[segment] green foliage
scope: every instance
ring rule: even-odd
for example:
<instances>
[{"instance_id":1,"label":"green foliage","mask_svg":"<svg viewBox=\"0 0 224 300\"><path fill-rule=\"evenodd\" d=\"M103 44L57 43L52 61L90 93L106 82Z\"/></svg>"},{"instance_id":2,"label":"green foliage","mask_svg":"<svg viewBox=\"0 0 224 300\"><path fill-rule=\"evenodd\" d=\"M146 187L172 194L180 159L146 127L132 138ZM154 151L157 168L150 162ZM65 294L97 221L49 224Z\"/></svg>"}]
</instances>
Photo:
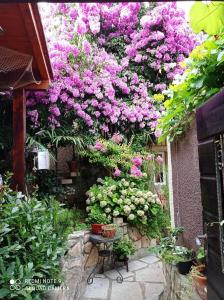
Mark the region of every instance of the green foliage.
<instances>
[{"instance_id":1,"label":"green foliage","mask_svg":"<svg viewBox=\"0 0 224 300\"><path fill-rule=\"evenodd\" d=\"M224 85L224 37L217 39L212 37L207 39L204 43L193 50L190 56L186 61L186 70L184 74L176 84L172 85L167 92L169 99L165 101L164 105L166 109L165 113L160 121L160 127L163 133L160 139L160 141L164 140L168 135L171 141L176 137L182 135L188 127L194 115L195 109L220 90Z\"/></svg>"},{"instance_id":2,"label":"green foliage","mask_svg":"<svg viewBox=\"0 0 224 300\"><path fill-rule=\"evenodd\" d=\"M49 129L44 129L37 133L31 133L31 134L28 138L28 146L31 146L36 143L39 144L43 145L43 147L48 148L53 148L64 147L69 145L73 145L77 150L78 151L83 149L84 142L82 136L77 134L77 133L73 128L59 127L61 128Z\"/></svg>"},{"instance_id":3,"label":"green foliage","mask_svg":"<svg viewBox=\"0 0 224 300\"><path fill-rule=\"evenodd\" d=\"M145 152L143 151L135 152L130 145L124 143L122 144L117 144L111 140L99 139L98 142L102 144L104 146L105 150L106 151L100 151L96 150L93 146L91 146L84 150L79 153L81 157L84 157L88 158L89 162L92 163L101 165L112 170L118 168L123 170L128 171L132 165L131 159L135 156L141 156L146 155L146 150Z\"/></svg>"},{"instance_id":4,"label":"green foliage","mask_svg":"<svg viewBox=\"0 0 224 300\"><path fill-rule=\"evenodd\" d=\"M205 260L206 256L204 247L201 246L197 251L196 256L196 258L199 264L204 264L205 262Z\"/></svg>"},{"instance_id":5,"label":"green foliage","mask_svg":"<svg viewBox=\"0 0 224 300\"><path fill-rule=\"evenodd\" d=\"M28 282L32 279L55 279L56 284L60 284L61 280L59 262L60 258L64 255L66 248L66 241L67 235L72 229L72 215L67 209L63 209L59 203L53 197L44 198L39 201L35 196L25 197L20 193L12 191L6 183L0 194L1 203L0 208L0 216L1 220L0 229L0 287L0 298L9 299L42 299L43 288L47 289L48 285L42 281L39 285L42 290L32 290L32 285ZM19 286L19 290L11 290L9 283L10 279L20 280Z\"/></svg>"},{"instance_id":6,"label":"green foliage","mask_svg":"<svg viewBox=\"0 0 224 300\"><path fill-rule=\"evenodd\" d=\"M110 223L107 217L106 213L105 213L98 207L96 206L92 208L88 215L87 222L91 224L108 224Z\"/></svg>"},{"instance_id":7,"label":"green foliage","mask_svg":"<svg viewBox=\"0 0 224 300\"><path fill-rule=\"evenodd\" d=\"M181 227L177 227L175 228L168 228L167 231L166 236L160 239L160 243L156 246L152 248L150 248L150 252L152 252L159 256L159 257L167 263L176 263L187 258L190 254L190 252L192 257L192 252L184 247L175 246L179 235L183 232L183 228Z\"/></svg>"},{"instance_id":8,"label":"green foliage","mask_svg":"<svg viewBox=\"0 0 224 300\"><path fill-rule=\"evenodd\" d=\"M200 31L204 31L209 34L212 35L218 35L223 33L224 31L224 3L221 1L212 1L209 3L204 3L201 1L196 1L192 7L190 13L190 22L192 29L196 32L194 33L199 33Z\"/></svg>"},{"instance_id":9,"label":"green foliage","mask_svg":"<svg viewBox=\"0 0 224 300\"><path fill-rule=\"evenodd\" d=\"M118 241L113 244L113 251L116 256L120 259L123 259L129 256L134 254L136 251L136 250L135 246L131 240L127 238L123 238L123 239Z\"/></svg>"},{"instance_id":10,"label":"green foliage","mask_svg":"<svg viewBox=\"0 0 224 300\"><path fill-rule=\"evenodd\" d=\"M101 184L96 184L91 187L88 193L89 197L86 201L88 205L86 210L91 214L97 210L101 214L105 215L107 220L111 222L113 217L121 216L127 219L127 221L135 226L143 233L155 238L162 234L162 226L167 225L166 220L166 213L162 207L159 199L157 195L148 190L148 183L146 178L136 178L128 175L127 178L118 179L114 179L110 177L106 177L101 182Z\"/></svg>"}]
</instances>

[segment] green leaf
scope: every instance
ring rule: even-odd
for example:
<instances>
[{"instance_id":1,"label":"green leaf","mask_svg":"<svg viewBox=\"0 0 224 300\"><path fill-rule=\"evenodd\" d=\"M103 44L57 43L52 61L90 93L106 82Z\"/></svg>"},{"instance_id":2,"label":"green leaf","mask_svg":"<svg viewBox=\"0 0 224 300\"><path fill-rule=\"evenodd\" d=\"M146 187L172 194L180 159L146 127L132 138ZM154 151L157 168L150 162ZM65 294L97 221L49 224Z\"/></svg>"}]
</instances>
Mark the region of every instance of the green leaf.
<instances>
[{"instance_id":1,"label":"green leaf","mask_svg":"<svg viewBox=\"0 0 224 300\"><path fill-rule=\"evenodd\" d=\"M207 4L197 1L192 7L190 11L190 23L193 30L197 33L201 31L205 31L207 33L211 35L216 35L222 33L224 30L224 3L220 1L215 2L215 1L210 2L212 3Z\"/></svg>"},{"instance_id":2,"label":"green leaf","mask_svg":"<svg viewBox=\"0 0 224 300\"><path fill-rule=\"evenodd\" d=\"M4 299L6 296L10 294L10 290L6 289L8 288L3 288L1 289L0 290L0 299Z\"/></svg>"}]
</instances>

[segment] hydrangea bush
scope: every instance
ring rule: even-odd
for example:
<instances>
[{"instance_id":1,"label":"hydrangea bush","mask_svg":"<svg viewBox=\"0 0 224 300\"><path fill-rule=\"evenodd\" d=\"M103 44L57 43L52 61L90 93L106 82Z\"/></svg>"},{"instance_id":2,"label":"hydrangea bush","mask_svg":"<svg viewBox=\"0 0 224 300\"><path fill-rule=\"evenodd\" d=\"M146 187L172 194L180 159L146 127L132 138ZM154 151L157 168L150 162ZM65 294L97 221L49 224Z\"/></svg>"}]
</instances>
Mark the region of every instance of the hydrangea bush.
<instances>
[{"instance_id":1,"label":"hydrangea bush","mask_svg":"<svg viewBox=\"0 0 224 300\"><path fill-rule=\"evenodd\" d=\"M158 236L163 226L163 221L165 224L165 215L159 199L157 195L148 190L147 185L142 178L140 179L133 176L127 176L126 178L118 179L112 179L111 177L107 177L103 180L101 179L99 184L93 185L87 193L88 197L86 201L87 205L86 209L89 213L96 208L101 210L101 213L105 215L109 221L112 221L114 217L123 217L131 224L132 224L151 237Z\"/></svg>"}]
</instances>

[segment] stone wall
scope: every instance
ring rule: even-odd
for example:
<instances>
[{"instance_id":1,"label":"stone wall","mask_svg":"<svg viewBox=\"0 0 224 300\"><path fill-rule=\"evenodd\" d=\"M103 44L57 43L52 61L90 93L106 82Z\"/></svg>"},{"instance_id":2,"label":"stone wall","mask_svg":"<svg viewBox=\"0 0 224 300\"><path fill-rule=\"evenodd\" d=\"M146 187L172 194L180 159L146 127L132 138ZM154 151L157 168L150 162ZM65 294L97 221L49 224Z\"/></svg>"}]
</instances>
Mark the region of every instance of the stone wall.
<instances>
[{"instance_id":1,"label":"stone wall","mask_svg":"<svg viewBox=\"0 0 224 300\"><path fill-rule=\"evenodd\" d=\"M184 231L182 243L191 248L195 248L195 237L198 235L203 233L202 224L202 204L201 200L200 177L199 171L198 148L196 125L195 119L189 129L183 137L176 140L171 144L171 152L172 174L173 197L174 215L175 225L184 227L185 231Z\"/></svg>"},{"instance_id":2,"label":"stone wall","mask_svg":"<svg viewBox=\"0 0 224 300\"><path fill-rule=\"evenodd\" d=\"M93 267L97 264L98 258L98 252L96 248L89 240L90 235L90 231L78 231L73 233L68 236L68 243L69 249L61 262L62 273L64 277L64 283L61 289L53 290L46 294L46 299L51 300L81 300L86 286L86 280L89 274ZM148 248L155 245L156 243L155 239L150 240L148 237L144 236L134 227L130 226L126 223L119 223L119 233L124 237L129 237L133 241L135 245L137 250L135 254L130 259L142 257L149 254Z\"/></svg>"},{"instance_id":3,"label":"stone wall","mask_svg":"<svg viewBox=\"0 0 224 300\"><path fill-rule=\"evenodd\" d=\"M200 296L199 296L195 290L192 280L189 275L182 275L180 274L175 266L168 264L163 264L163 270L165 278L166 283L165 288L163 293L160 297L160 300L201 300Z\"/></svg>"}]
</instances>

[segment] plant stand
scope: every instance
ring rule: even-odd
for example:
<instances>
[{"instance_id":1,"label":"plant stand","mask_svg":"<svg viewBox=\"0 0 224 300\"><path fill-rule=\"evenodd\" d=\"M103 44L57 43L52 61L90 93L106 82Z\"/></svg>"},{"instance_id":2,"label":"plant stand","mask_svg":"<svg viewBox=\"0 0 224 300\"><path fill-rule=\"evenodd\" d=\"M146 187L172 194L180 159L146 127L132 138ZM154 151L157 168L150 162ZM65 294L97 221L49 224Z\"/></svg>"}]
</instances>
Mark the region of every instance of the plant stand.
<instances>
[{"instance_id":1,"label":"plant stand","mask_svg":"<svg viewBox=\"0 0 224 300\"><path fill-rule=\"evenodd\" d=\"M113 238L105 238L100 235L96 235L92 234L90 236L90 240L93 244L95 246L93 246L85 264L86 265L93 249L96 247L98 251L98 261L96 265L91 272L87 279L87 284L92 284L94 278L97 273L99 273L103 274L105 270L105 261L107 258L108 262L107 263L114 269L116 270L118 274L117 279L118 284L123 282L123 277L119 270L116 268L115 261L112 250L109 249L113 246L113 243L121 239L121 235L118 235ZM100 244L103 244L104 250L100 249ZM99 269L101 270L97 272L98 268Z\"/></svg>"}]
</instances>

